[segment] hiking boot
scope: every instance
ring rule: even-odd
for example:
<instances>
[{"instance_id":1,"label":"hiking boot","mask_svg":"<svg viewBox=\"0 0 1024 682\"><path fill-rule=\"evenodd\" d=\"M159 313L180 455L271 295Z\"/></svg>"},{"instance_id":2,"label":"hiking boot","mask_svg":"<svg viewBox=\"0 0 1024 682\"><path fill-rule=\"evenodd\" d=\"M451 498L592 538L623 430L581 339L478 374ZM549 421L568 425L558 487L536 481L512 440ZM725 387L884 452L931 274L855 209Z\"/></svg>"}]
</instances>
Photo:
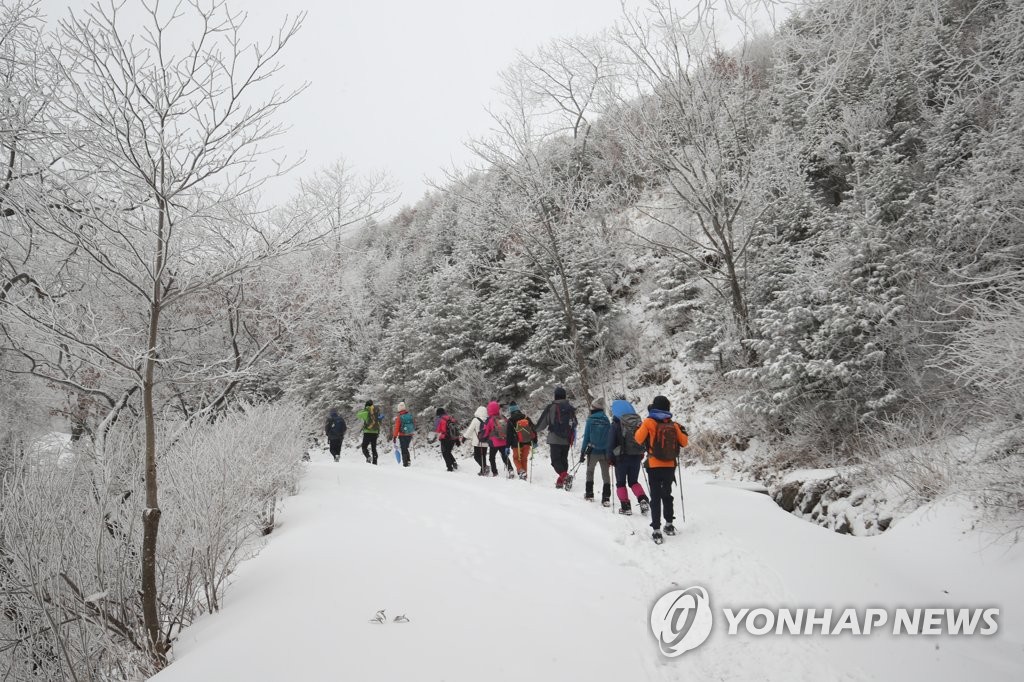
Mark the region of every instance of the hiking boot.
<instances>
[{"instance_id":1,"label":"hiking boot","mask_svg":"<svg viewBox=\"0 0 1024 682\"><path fill-rule=\"evenodd\" d=\"M620 502L619 514L626 515L632 515L632 511L630 502L626 501L624 502Z\"/></svg>"},{"instance_id":2,"label":"hiking boot","mask_svg":"<svg viewBox=\"0 0 1024 682\"><path fill-rule=\"evenodd\" d=\"M650 504L648 498L643 498L639 500L640 511L642 515L648 515L650 508Z\"/></svg>"},{"instance_id":3,"label":"hiking boot","mask_svg":"<svg viewBox=\"0 0 1024 682\"><path fill-rule=\"evenodd\" d=\"M527 472L525 471L520 471L518 474L518 478L521 480L526 481L527 479Z\"/></svg>"},{"instance_id":4,"label":"hiking boot","mask_svg":"<svg viewBox=\"0 0 1024 682\"><path fill-rule=\"evenodd\" d=\"M661 530L655 529L652 533L652 538L655 544L662 544L664 540Z\"/></svg>"},{"instance_id":5,"label":"hiking boot","mask_svg":"<svg viewBox=\"0 0 1024 682\"><path fill-rule=\"evenodd\" d=\"M672 523L668 523L664 528L664 533L670 536L674 536L677 534L676 529Z\"/></svg>"},{"instance_id":6,"label":"hiking boot","mask_svg":"<svg viewBox=\"0 0 1024 682\"><path fill-rule=\"evenodd\" d=\"M609 499L602 499L602 506L605 507L610 507L611 503Z\"/></svg>"},{"instance_id":7,"label":"hiking boot","mask_svg":"<svg viewBox=\"0 0 1024 682\"><path fill-rule=\"evenodd\" d=\"M587 480L585 483L585 492L584 499L591 502L594 498L594 484L593 480Z\"/></svg>"}]
</instances>

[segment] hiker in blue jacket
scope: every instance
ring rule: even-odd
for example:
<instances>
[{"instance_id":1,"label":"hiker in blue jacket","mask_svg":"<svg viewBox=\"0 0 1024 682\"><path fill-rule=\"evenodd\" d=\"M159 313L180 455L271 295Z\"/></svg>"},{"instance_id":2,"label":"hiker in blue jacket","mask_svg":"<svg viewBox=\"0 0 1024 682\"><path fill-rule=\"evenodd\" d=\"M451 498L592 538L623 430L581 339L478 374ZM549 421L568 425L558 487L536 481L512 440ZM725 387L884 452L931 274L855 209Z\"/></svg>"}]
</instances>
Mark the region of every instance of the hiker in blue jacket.
<instances>
[{"instance_id":1,"label":"hiker in blue jacket","mask_svg":"<svg viewBox=\"0 0 1024 682\"><path fill-rule=\"evenodd\" d=\"M633 405L622 397L612 401L612 423L608 447L610 455L610 463L615 469L616 493L620 503L619 513L627 515L633 514L627 488L631 489L637 500L642 514L647 515L650 506L649 499L638 479L645 452L644 447L636 442L635 434L642 422Z\"/></svg>"},{"instance_id":2,"label":"hiker in blue jacket","mask_svg":"<svg viewBox=\"0 0 1024 682\"><path fill-rule=\"evenodd\" d=\"M587 470L585 488L585 500L590 501L594 500L594 476L595 468L600 464L602 479L602 505L606 507L610 506L611 484L609 470L609 451L608 447L611 428L611 424L604 410L604 398L597 398L591 405L591 413L585 423L584 432L581 444L581 464L586 458L587 462Z\"/></svg>"}]
</instances>

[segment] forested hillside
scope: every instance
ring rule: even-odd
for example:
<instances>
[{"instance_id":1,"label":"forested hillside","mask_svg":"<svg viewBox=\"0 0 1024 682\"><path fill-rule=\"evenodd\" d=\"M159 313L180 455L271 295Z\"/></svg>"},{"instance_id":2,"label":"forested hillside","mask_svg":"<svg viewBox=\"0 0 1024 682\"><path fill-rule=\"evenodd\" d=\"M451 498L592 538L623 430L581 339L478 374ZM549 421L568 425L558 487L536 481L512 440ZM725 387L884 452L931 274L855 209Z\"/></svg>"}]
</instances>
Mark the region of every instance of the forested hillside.
<instances>
[{"instance_id":1,"label":"forested hillside","mask_svg":"<svg viewBox=\"0 0 1024 682\"><path fill-rule=\"evenodd\" d=\"M964 488L1019 510L1021 502L1022 292L1022 132L1024 8L1017 2L853 2L804 3L775 30L728 44L718 42L712 20L739 21L723 11L711 16L655 3L597 36L561 39L523 56L503 74L502 108L495 109L493 135L471 141L480 167L451 174L436 190L385 223L366 228L332 254L340 302L322 318L315 346L275 383L323 407L338 399L354 407L370 396L392 405L402 398L427 417L440 404L465 415L492 396L540 406L556 383L571 386L578 400L623 392L642 401L663 390L682 401L706 464L730 454L725 444L761 440L767 460L741 465L763 476L798 466L869 465L921 500ZM727 403L706 419L707 404Z\"/></svg>"}]
</instances>

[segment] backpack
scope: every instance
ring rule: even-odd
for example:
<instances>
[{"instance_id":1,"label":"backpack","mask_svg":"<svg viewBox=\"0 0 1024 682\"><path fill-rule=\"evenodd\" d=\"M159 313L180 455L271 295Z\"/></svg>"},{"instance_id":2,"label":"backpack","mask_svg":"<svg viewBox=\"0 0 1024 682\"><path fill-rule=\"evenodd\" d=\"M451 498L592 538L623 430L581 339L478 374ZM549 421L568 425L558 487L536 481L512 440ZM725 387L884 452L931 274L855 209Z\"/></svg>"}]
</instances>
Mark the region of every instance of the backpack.
<instances>
[{"instance_id":1,"label":"backpack","mask_svg":"<svg viewBox=\"0 0 1024 682\"><path fill-rule=\"evenodd\" d=\"M529 419L524 417L515 423L514 428L516 439L519 444L526 444L534 442L537 437L535 429Z\"/></svg>"},{"instance_id":2,"label":"backpack","mask_svg":"<svg viewBox=\"0 0 1024 682\"><path fill-rule=\"evenodd\" d=\"M675 422L670 420L657 422L650 454L654 457L661 460L676 460L680 453L680 447Z\"/></svg>"},{"instance_id":3,"label":"backpack","mask_svg":"<svg viewBox=\"0 0 1024 682\"><path fill-rule=\"evenodd\" d=\"M444 415L447 420L445 427L445 432L442 438L451 441L456 442L462 437L456 420L449 415Z\"/></svg>"},{"instance_id":4,"label":"backpack","mask_svg":"<svg viewBox=\"0 0 1024 682\"><path fill-rule=\"evenodd\" d=\"M642 423L642 418L637 414L633 413L624 415L620 419L620 426L622 437L622 441L620 453L624 455L642 456L645 452L644 446L636 442L635 435Z\"/></svg>"},{"instance_id":5,"label":"backpack","mask_svg":"<svg viewBox=\"0 0 1024 682\"><path fill-rule=\"evenodd\" d=\"M573 409L568 403L562 402L563 403L555 402L551 404L552 412L548 427L550 432L564 439L569 440L574 429L575 425L575 417Z\"/></svg>"},{"instance_id":6,"label":"backpack","mask_svg":"<svg viewBox=\"0 0 1024 682\"><path fill-rule=\"evenodd\" d=\"M329 438L340 438L344 433L346 429L344 420L339 416L328 419L327 433Z\"/></svg>"},{"instance_id":7,"label":"backpack","mask_svg":"<svg viewBox=\"0 0 1024 682\"><path fill-rule=\"evenodd\" d=\"M375 430L379 430L379 408L376 406L371 406L367 408L367 420L364 428L370 431Z\"/></svg>"},{"instance_id":8,"label":"backpack","mask_svg":"<svg viewBox=\"0 0 1024 682\"><path fill-rule=\"evenodd\" d=\"M400 435L410 435L414 433L415 429L413 418L411 414L407 412L405 412L400 415Z\"/></svg>"},{"instance_id":9,"label":"backpack","mask_svg":"<svg viewBox=\"0 0 1024 682\"><path fill-rule=\"evenodd\" d=\"M608 439L610 428L610 423L606 417L602 419L596 419L590 422L589 441L589 446L593 451L602 452L607 452Z\"/></svg>"},{"instance_id":10,"label":"backpack","mask_svg":"<svg viewBox=\"0 0 1024 682\"><path fill-rule=\"evenodd\" d=\"M508 423L507 418L499 414L492 417L493 427L490 433L490 440L506 440Z\"/></svg>"}]
</instances>

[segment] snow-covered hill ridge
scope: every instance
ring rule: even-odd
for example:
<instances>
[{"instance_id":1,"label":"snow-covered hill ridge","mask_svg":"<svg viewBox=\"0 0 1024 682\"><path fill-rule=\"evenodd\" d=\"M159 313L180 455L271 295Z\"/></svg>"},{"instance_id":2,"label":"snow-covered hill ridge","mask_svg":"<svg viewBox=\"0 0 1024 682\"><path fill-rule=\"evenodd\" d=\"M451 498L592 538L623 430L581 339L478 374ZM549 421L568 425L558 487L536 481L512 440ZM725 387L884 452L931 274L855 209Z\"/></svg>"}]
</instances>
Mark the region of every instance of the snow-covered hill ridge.
<instances>
[{"instance_id":1,"label":"snow-covered hill ridge","mask_svg":"<svg viewBox=\"0 0 1024 682\"><path fill-rule=\"evenodd\" d=\"M299 494L289 500L263 553L239 567L222 613L204 617L180 635L171 665L157 680L332 680L350 676L365 680L593 679L868 680L1013 680L1024 674L1024 619L1011 605L1021 602L1024 550L963 529L962 509L937 505L917 512L879 538L852 538L823 530L782 512L766 495L707 483L706 475L683 471L687 523L661 547L651 543L645 517L623 517L582 500L582 490L557 491L545 458L537 456L533 482L478 477L469 471L444 472L436 451L422 448L408 470L383 457L381 467L366 465L355 451L345 451L340 465L315 452ZM706 644L676 660L662 659L647 624L649 606L670 587L705 586L715 607L1003 606L997 637L776 637L728 636L721 618ZM387 623L369 622L384 609Z\"/></svg>"}]
</instances>

